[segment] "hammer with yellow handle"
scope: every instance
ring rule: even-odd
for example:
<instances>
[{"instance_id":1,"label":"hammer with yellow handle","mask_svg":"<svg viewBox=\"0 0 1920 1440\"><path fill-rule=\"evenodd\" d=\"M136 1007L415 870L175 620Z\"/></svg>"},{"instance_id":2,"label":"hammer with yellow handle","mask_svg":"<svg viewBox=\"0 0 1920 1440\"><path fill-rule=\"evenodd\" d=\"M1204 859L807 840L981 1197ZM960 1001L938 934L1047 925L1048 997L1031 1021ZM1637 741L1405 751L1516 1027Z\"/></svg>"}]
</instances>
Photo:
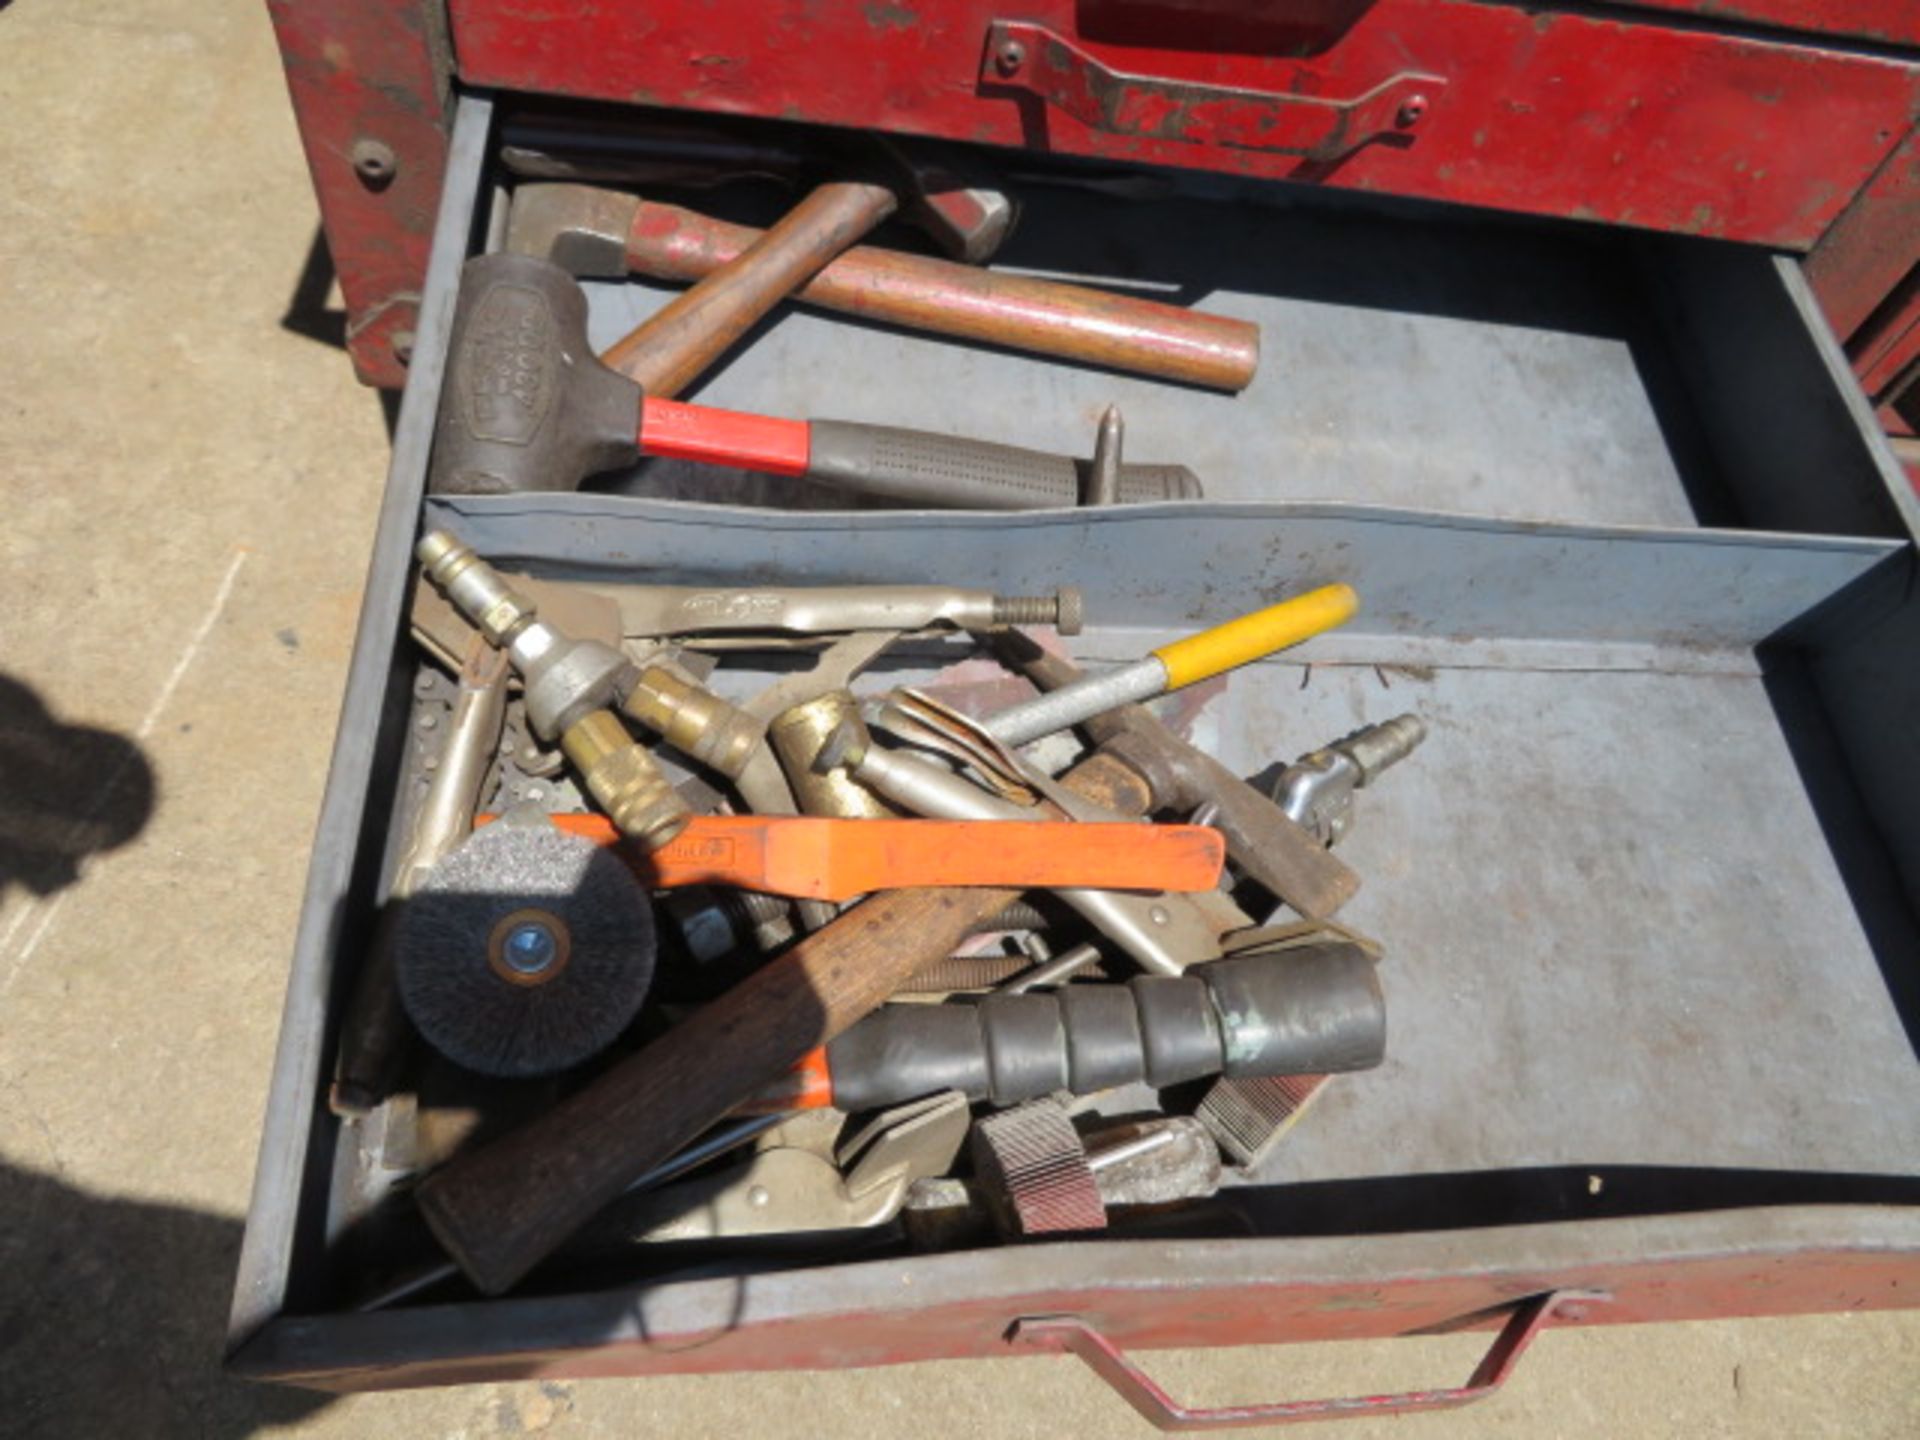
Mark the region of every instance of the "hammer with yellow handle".
<instances>
[{"instance_id":1,"label":"hammer with yellow handle","mask_svg":"<svg viewBox=\"0 0 1920 1440\"><path fill-rule=\"evenodd\" d=\"M1338 626L1356 613L1359 598L1350 586L1333 583L1158 648L1142 660L1072 683L985 718L984 727L1004 744L1021 745L1079 723L1121 705L1141 702L1252 662Z\"/></svg>"}]
</instances>

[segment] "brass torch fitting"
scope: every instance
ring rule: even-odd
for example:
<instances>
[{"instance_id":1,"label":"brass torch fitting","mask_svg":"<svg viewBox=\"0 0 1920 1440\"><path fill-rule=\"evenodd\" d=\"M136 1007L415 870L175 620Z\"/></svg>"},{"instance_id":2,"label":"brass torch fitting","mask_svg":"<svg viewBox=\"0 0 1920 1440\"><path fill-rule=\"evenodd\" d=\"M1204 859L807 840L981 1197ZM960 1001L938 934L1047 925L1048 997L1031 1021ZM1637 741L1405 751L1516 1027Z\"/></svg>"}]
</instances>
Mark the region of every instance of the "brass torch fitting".
<instances>
[{"instance_id":1,"label":"brass torch fitting","mask_svg":"<svg viewBox=\"0 0 1920 1440\"><path fill-rule=\"evenodd\" d=\"M802 813L850 818L885 818L899 813L841 768L833 767L823 773L814 767L827 744L845 726L862 750L869 741L856 699L847 690L834 690L788 709L771 721L767 739L789 780Z\"/></svg>"},{"instance_id":2,"label":"brass torch fitting","mask_svg":"<svg viewBox=\"0 0 1920 1440\"><path fill-rule=\"evenodd\" d=\"M415 552L427 576L494 645L502 647L522 678L528 724L544 738L558 738L563 752L619 831L651 852L671 841L687 825L692 813L650 754L628 731L608 706L623 687L631 667L618 652L595 641L577 641L539 620L535 607L474 552L445 531L433 531L421 539Z\"/></svg>"},{"instance_id":3,"label":"brass torch fitting","mask_svg":"<svg viewBox=\"0 0 1920 1440\"><path fill-rule=\"evenodd\" d=\"M567 728L561 738L562 751L584 780L589 792L621 832L650 851L659 849L684 830L692 813L645 747L635 741L612 711L598 710L586 714Z\"/></svg>"},{"instance_id":4,"label":"brass torch fitting","mask_svg":"<svg viewBox=\"0 0 1920 1440\"><path fill-rule=\"evenodd\" d=\"M623 713L658 735L682 754L731 778L737 778L753 756L762 739L763 727L756 719L699 684L669 664L658 661L641 667L637 681L622 700Z\"/></svg>"}]
</instances>

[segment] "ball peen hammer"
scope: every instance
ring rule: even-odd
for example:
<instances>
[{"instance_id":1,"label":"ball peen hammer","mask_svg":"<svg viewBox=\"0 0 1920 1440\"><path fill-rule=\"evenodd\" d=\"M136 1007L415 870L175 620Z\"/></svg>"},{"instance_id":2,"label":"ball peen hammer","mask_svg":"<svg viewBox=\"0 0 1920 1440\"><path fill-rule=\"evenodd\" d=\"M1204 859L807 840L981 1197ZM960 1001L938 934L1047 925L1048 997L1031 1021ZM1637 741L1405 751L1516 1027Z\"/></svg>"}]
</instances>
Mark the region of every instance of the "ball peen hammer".
<instances>
[{"instance_id":1,"label":"ball peen hammer","mask_svg":"<svg viewBox=\"0 0 1920 1440\"><path fill-rule=\"evenodd\" d=\"M1225 391L1240 391L1251 383L1258 365L1260 328L1249 322L1058 281L1001 272L916 254L862 245L844 250L800 285L791 298L805 305L925 332ZM506 246L513 252L551 259L579 278L618 278L631 273L664 280L698 282L758 243L764 232L629 194L576 183L524 183L515 192Z\"/></svg>"},{"instance_id":2,"label":"ball peen hammer","mask_svg":"<svg viewBox=\"0 0 1920 1440\"><path fill-rule=\"evenodd\" d=\"M661 398L677 396L779 303L893 212L897 201L889 188L855 181L821 183L769 229L602 353L601 361Z\"/></svg>"},{"instance_id":3,"label":"ball peen hammer","mask_svg":"<svg viewBox=\"0 0 1920 1440\"><path fill-rule=\"evenodd\" d=\"M502 252L470 260L463 273L429 476L434 493L491 494L574 489L586 475L631 464L643 455L667 456L798 478L911 506L1013 509L1073 506L1080 492L1078 463L1071 457L899 428L830 421L799 421L661 400L593 357L586 340L586 299L574 277L548 260ZM1200 494L1198 480L1183 466L1123 465L1119 494L1128 502L1191 498Z\"/></svg>"},{"instance_id":4,"label":"ball peen hammer","mask_svg":"<svg viewBox=\"0 0 1920 1440\"><path fill-rule=\"evenodd\" d=\"M976 263L989 257L1013 224L1012 202L992 191L970 190L928 168L911 164L890 144L876 145L880 184L858 179L831 180L817 185L772 226L698 278L695 284L612 346L601 357L606 364L662 399L678 395L745 335L766 314L898 209L902 201L961 257ZM541 197L535 193L524 208L517 197L509 223L509 249L540 256L542 242Z\"/></svg>"},{"instance_id":5,"label":"ball peen hammer","mask_svg":"<svg viewBox=\"0 0 1920 1440\"><path fill-rule=\"evenodd\" d=\"M805 186L826 179L866 178L889 186L899 199L898 219L917 229L948 258L973 266L989 261L1014 228L1020 208L991 165L975 154L922 138L911 141L876 134L840 135L825 145L799 143L790 127L708 116L700 122L662 117L640 128L609 137L598 124L560 116L523 116L504 132L501 159L505 169L531 183L519 186L515 198L548 188L539 181L589 182L573 187L587 192L600 183L640 187L715 188L744 179ZM544 250L520 248L520 253L542 254Z\"/></svg>"}]
</instances>

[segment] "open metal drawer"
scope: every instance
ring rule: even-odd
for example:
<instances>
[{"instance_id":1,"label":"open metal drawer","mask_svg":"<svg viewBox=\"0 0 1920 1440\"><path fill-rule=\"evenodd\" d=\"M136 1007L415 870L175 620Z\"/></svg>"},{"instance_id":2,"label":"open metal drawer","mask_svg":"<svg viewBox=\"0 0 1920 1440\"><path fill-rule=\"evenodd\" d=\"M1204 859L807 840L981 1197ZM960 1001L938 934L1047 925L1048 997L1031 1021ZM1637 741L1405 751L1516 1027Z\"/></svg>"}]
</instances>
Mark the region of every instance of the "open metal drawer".
<instances>
[{"instance_id":1,"label":"open metal drawer","mask_svg":"<svg viewBox=\"0 0 1920 1440\"><path fill-rule=\"evenodd\" d=\"M1006 262L1160 288L1264 325L1263 373L1245 396L1218 397L802 314L783 314L702 388L703 401L777 413L925 425L1057 450L1083 447L1100 405L1121 402L1137 457L1186 461L1206 480L1208 501L1120 510L989 515L757 509L672 498L751 499L764 482L651 467L590 494L435 500L429 512L493 557L580 576L640 568L671 581L939 580L1026 590L1067 580L1085 587L1091 626L1075 652L1101 660L1280 592L1341 578L1361 591L1363 614L1345 630L1237 675L1200 715L1198 735L1245 774L1400 709L1422 713L1433 738L1375 792L1343 851L1368 882L1345 916L1384 942L1392 1037L1385 1067L1336 1081L1215 1232L779 1268L757 1261L588 1289L353 1314L333 1268L327 1205L358 1150L323 1103L334 1018L379 886L413 669L401 612L458 265L488 239L490 102L465 98L301 927L232 1323L236 1370L336 1390L519 1376L857 1365L1065 1344L1129 1384L1115 1346L1197 1345L1505 1327L1476 1383L1493 1383L1538 1326L1911 1304L1920 1293L1920 766L1920 599L1913 594L1916 507L1792 261L1734 247L1182 181L1170 199L1123 204L1065 190L1038 195ZM666 293L637 283L593 292L593 338L606 342Z\"/></svg>"}]
</instances>

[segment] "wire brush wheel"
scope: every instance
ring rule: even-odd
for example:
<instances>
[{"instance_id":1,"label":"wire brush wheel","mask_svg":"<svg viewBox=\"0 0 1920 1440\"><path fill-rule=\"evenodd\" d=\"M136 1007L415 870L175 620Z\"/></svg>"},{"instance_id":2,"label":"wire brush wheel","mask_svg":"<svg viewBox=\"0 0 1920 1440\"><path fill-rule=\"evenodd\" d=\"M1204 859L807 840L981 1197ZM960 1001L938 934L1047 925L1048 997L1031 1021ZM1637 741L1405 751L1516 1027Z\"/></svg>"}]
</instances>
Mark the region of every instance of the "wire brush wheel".
<instances>
[{"instance_id":1,"label":"wire brush wheel","mask_svg":"<svg viewBox=\"0 0 1920 1440\"><path fill-rule=\"evenodd\" d=\"M491 1076L528 1077L555 1073L586 1060L612 1042L631 1022L646 994L654 970L656 942L651 903L646 891L614 850L545 825L496 822L478 831L436 866L403 905L396 930L398 987L405 1010L427 1042L457 1064Z\"/></svg>"}]
</instances>

